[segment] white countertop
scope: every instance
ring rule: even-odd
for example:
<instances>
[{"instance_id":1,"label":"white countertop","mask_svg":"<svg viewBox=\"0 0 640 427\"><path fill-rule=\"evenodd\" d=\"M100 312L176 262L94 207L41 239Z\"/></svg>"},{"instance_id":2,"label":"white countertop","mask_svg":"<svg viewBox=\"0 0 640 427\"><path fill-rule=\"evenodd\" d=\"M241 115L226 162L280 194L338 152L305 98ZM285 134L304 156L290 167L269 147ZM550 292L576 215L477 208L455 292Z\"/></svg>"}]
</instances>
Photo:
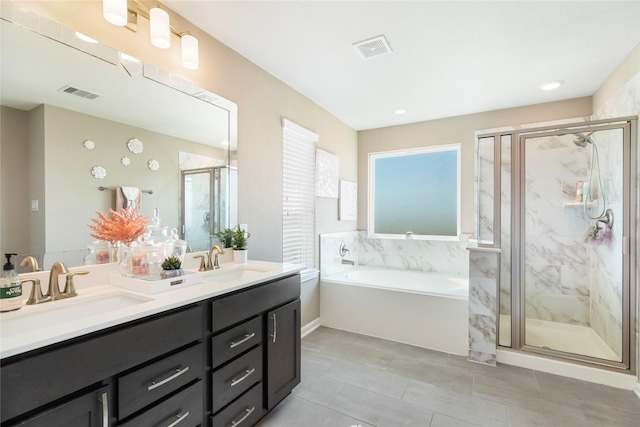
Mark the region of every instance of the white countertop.
<instances>
[{"instance_id":1,"label":"white countertop","mask_svg":"<svg viewBox=\"0 0 640 427\"><path fill-rule=\"evenodd\" d=\"M296 273L305 268L301 265L285 264L261 261L250 261L246 264L223 264L221 269L199 273L204 277L200 283L187 287L151 295L136 292L109 285L108 276L119 271L117 264L112 264L69 269L73 271L90 269L91 274L75 277L78 296L62 300L33 305L25 305L31 288L28 284L23 286L23 308L12 312L0 313L0 358L5 358L135 320L252 286L264 282ZM104 312L92 312L65 316L64 309L73 305L78 308L85 301L88 308L91 302L109 295L124 295L143 301L121 308L112 308ZM252 273L249 279L227 280L223 282L208 281L205 275L210 278L243 268L251 269ZM21 279L32 278L40 278L45 293L47 289L48 271L21 275ZM61 277L61 288L65 282Z\"/></svg>"}]
</instances>

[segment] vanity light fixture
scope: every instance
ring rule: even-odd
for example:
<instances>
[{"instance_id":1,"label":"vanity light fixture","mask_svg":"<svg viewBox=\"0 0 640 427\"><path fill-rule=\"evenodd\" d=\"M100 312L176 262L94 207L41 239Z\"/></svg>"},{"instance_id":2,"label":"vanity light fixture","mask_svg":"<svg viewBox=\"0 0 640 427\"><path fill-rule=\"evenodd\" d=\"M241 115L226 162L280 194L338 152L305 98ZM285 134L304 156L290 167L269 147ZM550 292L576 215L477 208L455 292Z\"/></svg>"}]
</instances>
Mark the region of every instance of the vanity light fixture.
<instances>
[{"instance_id":1,"label":"vanity light fixture","mask_svg":"<svg viewBox=\"0 0 640 427\"><path fill-rule=\"evenodd\" d=\"M127 7L127 0L103 0L103 15L106 20L112 24L118 26L126 26L128 21L127 16L128 16Z\"/></svg>"},{"instance_id":2,"label":"vanity light fixture","mask_svg":"<svg viewBox=\"0 0 640 427\"><path fill-rule=\"evenodd\" d=\"M540 85L539 89L546 91L553 90L558 88L565 82L561 80L555 80L557 81L552 81L546 82Z\"/></svg>"},{"instance_id":3,"label":"vanity light fixture","mask_svg":"<svg viewBox=\"0 0 640 427\"><path fill-rule=\"evenodd\" d=\"M182 66L190 70L194 70L198 69L199 64L198 49L198 40L194 37L188 33L181 36L181 40L182 56Z\"/></svg>"},{"instance_id":4,"label":"vanity light fixture","mask_svg":"<svg viewBox=\"0 0 640 427\"><path fill-rule=\"evenodd\" d=\"M151 9L149 13L151 43L158 48L166 49L170 47L170 26L168 13L158 7Z\"/></svg>"},{"instance_id":5,"label":"vanity light fixture","mask_svg":"<svg viewBox=\"0 0 640 427\"><path fill-rule=\"evenodd\" d=\"M158 7L147 9L139 0L132 0L136 5L134 10L127 9L127 0L103 0L103 11L105 19L112 24L120 26L125 26L132 31L136 31L135 21L137 14L149 20L150 36L151 43L155 46L162 49L168 49L171 45L171 34L173 33L181 38L181 54L183 67L190 70L196 70L199 66L198 39L187 32L178 32L171 26L168 12ZM131 14L134 23L127 23Z\"/></svg>"}]
</instances>

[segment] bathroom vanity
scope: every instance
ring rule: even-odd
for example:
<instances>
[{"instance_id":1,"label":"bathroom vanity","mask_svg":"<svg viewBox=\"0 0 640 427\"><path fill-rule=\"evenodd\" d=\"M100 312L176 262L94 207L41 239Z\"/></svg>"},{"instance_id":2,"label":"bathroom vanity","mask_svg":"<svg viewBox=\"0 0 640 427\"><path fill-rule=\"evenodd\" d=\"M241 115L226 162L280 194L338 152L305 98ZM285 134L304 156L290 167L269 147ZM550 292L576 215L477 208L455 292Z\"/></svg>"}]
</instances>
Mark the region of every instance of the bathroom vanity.
<instances>
[{"instance_id":1,"label":"bathroom vanity","mask_svg":"<svg viewBox=\"0 0 640 427\"><path fill-rule=\"evenodd\" d=\"M253 425L284 398L300 381L300 277L297 270L272 263L261 263L281 267L252 280L233 280L225 283L210 281L205 276L199 285L159 294L151 301L136 307L137 318L103 328L93 324L94 331L3 358L1 362L1 426L44 426L70 425L77 426L202 426ZM113 318L105 324L118 323Z\"/></svg>"}]
</instances>

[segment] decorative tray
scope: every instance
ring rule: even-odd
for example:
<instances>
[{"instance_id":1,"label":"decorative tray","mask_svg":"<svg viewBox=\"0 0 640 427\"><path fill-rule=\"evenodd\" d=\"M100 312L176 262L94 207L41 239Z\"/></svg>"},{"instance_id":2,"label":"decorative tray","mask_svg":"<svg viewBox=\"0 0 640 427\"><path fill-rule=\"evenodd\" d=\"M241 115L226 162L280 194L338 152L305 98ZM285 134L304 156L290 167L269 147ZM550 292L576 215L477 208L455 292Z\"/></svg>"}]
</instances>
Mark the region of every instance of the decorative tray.
<instances>
[{"instance_id":1,"label":"decorative tray","mask_svg":"<svg viewBox=\"0 0 640 427\"><path fill-rule=\"evenodd\" d=\"M195 285L201 282L201 275L194 272L185 272L184 276L180 276L153 281L144 280L140 279L123 276L121 274L113 273L110 276L109 281L111 285L137 292L148 294L155 294L183 288Z\"/></svg>"}]
</instances>

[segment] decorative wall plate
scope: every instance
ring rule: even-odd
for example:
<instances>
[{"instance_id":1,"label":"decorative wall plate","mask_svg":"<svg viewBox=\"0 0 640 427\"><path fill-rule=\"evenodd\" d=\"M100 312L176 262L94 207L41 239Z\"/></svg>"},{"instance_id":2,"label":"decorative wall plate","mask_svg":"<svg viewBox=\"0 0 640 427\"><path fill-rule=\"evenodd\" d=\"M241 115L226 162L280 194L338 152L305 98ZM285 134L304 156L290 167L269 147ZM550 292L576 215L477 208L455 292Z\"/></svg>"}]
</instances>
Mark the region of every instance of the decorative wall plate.
<instances>
[{"instance_id":1,"label":"decorative wall plate","mask_svg":"<svg viewBox=\"0 0 640 427\"><path fill-rule=\"evenodd\" d=\"M143 148L143 144L138 138L134 138L129 140L127 144L128 148L131 152L135 154L138 154L142 153L144 146Z\"/></svg>"},{"instance_id":2,"label":"decorative wall plate","mask_svg":"<svg viewBox=\"0 0 640 427\"><path fill-rule=\"evenodd\" d=\"M127 157L125 156L121 158L121 164L125 166L129 166L131 162L131 160Z\"/></svg>"},{"instance_id":3,"label":"decorative wall plate","mask_svg":"<svg viewBox=\"0 0 640 427\"><path fill-rule=\"evenodd\" d=\"M88 150L92 150L95 148L95 144L94 142L90 140L85 140L83 144L84 148L85 148Z\"/></svg>"},{"instance_id":4,"label":"decorative wall plate","mask_svg":"<svg viewBox=\"0 0 640 427\"><path fill-rule=\"evenodd\" d=\"M91 174L97 179L102 179L106 177L107 173L105 168L101 166L94 166L91 171Z\"/></svg>"},{"instance_id":5,"label":"decorative wall plate","mask_svg":"<svg viewBox=\"0 0 640 427\"><path fill-rule=\"evenodd\" d=\"M159 168L159 163L157 160L151 159L153 160L149 160L148 165L149 169L153 171L157 171Z\"/></svg>"}]
</instances>

